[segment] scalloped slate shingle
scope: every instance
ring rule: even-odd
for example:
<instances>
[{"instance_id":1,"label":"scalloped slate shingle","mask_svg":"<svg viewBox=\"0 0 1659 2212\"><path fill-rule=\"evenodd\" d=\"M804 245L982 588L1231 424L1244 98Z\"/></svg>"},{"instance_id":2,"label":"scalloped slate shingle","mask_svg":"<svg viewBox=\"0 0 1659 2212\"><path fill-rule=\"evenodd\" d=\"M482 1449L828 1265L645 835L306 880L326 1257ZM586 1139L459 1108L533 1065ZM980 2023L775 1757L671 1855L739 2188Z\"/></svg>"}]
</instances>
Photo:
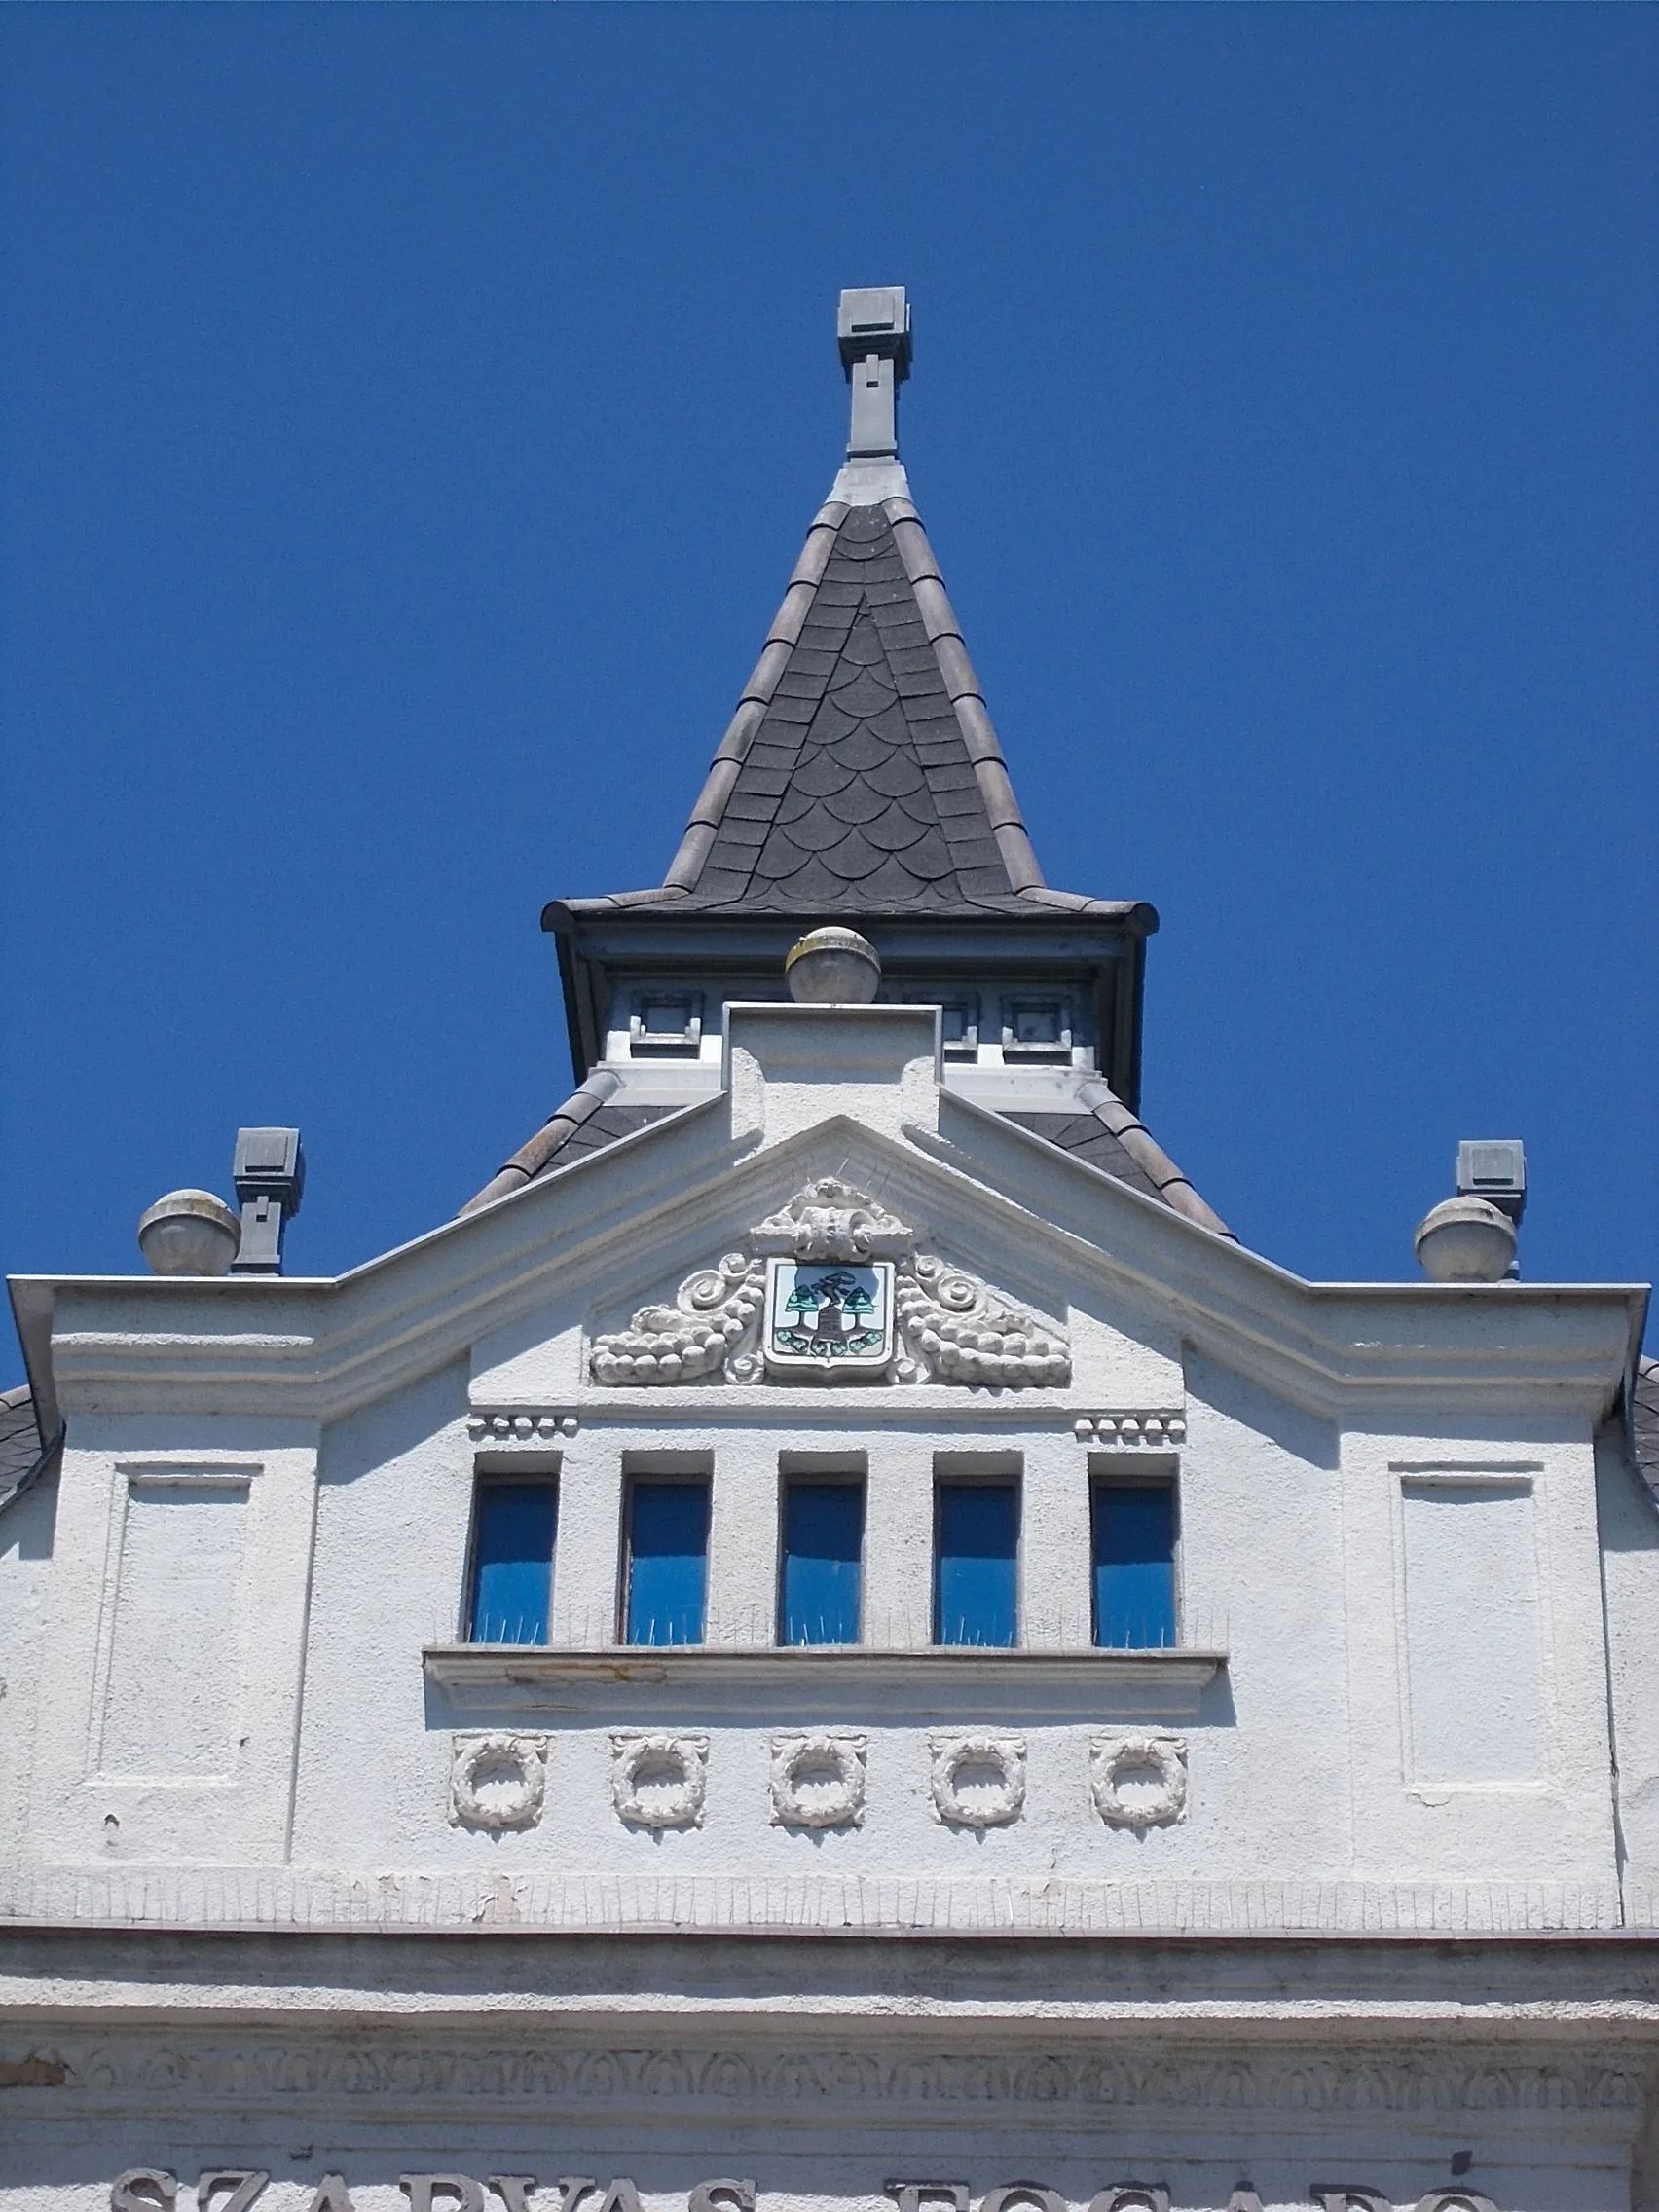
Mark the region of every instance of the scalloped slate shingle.
<instances>
[{"instance_id":1,"label":"scalloped slate shingle","mask_svg":"<svg viewBox=\"0 0 1659 2212\"><path fill-rule=\"evenodd\" d=\"M780 911L954 910L1014 902L1014 896L960 724L887 515L880 505L847 510L804 622L726 797L713 842L685 904Z\"/></svg>"}]
</instances>

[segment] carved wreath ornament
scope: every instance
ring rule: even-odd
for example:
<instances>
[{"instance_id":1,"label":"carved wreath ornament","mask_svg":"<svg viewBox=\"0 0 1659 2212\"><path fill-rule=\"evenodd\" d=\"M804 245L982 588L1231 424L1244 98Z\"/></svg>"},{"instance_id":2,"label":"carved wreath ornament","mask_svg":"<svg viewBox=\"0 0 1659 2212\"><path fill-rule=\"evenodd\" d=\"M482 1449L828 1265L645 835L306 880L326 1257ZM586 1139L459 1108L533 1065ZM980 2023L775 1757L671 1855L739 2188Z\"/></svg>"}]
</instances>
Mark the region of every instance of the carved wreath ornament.
<instances>
[{"instance_id":1,"label":"carved wreath ornament","mask_svg":"<svg viewBox=\"0 0 1659 2212\"><path fill-rule=\"evenodd\" d=\"M626 1825L654 1829L684 1828L702 1825L707 1789L708 1735L623 1731L611 1735L611 1795L616 1814Z\"/></svg>"},{"instance_id":2,"label":"carved wreath ornament","mask_svg":"<svg viewBox=\"0 0 1659 2212\"><path fill-rule=\"evenodd\" d=\"M770 1788L773 1823L785 1826L819 1829L860 1825L863 1821L866 1778L867 1739L864 1734L835 1731L774 1736L770 1749Z\"/></svg>"},{"instance_id":3,"label":"carved wreath ornament","mask_svg":"<svg viewBox=\"0 0 1659 2212\"><path fill-rule=\"evenodd\" d=\"M1090 1788L1097 1812L1109 1826L1138 1829L1181 1824L1187 1817L1189 1783L1187 1742L1181 1737L1165 1734L1133 1733L1092 1740L1089 1751Z\"/></svg>"},{"instance_id":4,"label":"carved wreath ornament","mask_svg":"<svg viewBox=\"0 0 1659 2212\"><path fill-rule=\"evenodd\" d=\"M915 1252L915 1233L870 1198L834 1178L818 1179L749 1234L744 1247L686 1279L671 1305L641 1308L627 1328L596 1338L591 1354L591 1376L601 1385L635 1386L715 1380L743 1383L760 1380L930 1382L1010 1387L1063 1386L1070 1382L1070 1347L1064 1333L1001 1300L984 1282L936 1256Z\"/></svg>"},{"instance_id":5,"label":"carved wreath ornament","mask_svg":"<svg viewBox=\"0 0 1659 2212\"><path fill-rule=\"evenodd\" d=\"M1026 1745L1023 1738L982 1735L932 1739L931 1790L937 1819L948 1825L981 1829L1010 1825L1019 1817L1026 1795Z\"/></svg>"},{"instance_id":6,"label":"carved wreath ornament","mask_svg":"<svg viewBox=\"0 0 1659 2212\"><path fill-rule=\"evenodd\" d=\"M538 1822L545 1797L548 1740L545 1735L500 1732L456 1734L452 1741L449 1818L452 1825L497 1831L534 1826Z\"/></svg>"}]
</instances>

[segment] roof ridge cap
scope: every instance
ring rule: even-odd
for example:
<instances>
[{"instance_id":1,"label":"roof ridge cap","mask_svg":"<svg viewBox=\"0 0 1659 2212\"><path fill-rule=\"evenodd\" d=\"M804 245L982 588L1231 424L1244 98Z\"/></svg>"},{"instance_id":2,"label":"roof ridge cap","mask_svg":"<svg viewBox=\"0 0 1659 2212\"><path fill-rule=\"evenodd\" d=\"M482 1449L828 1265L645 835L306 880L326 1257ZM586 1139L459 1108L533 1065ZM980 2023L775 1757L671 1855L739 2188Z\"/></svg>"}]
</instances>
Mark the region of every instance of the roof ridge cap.
<instances>
[{"instance_id":1,"label":"roof ridge cap","mask_svg":"<svg viewBox=\"0 0 1659 2212\"><path fill-rule=\"evenodd\" d=\"M999 740L944 585L940 566L913 502L905 495L883 501L883 511L891 529L959 727L1012 891L1016 894L1045 888L1045 880L1015 795Z\"/></svg>"},{"instance_id":2,"label":"roof ridge cap","mask_svg":"<svg viewBox=\"0 0 1659 2212\"><path fill-rule=\"evenodd\" d=\"M1155 1185L1164 1202L1191 1221L1235 1243L1239 1240L1216 1212L1211 1208L1132 1110L1126 1106L1103 1076L1089 1075L1078 1086L1075 1095L1078 1104L1104 1126Z\"/></svg>"}]
</instances>

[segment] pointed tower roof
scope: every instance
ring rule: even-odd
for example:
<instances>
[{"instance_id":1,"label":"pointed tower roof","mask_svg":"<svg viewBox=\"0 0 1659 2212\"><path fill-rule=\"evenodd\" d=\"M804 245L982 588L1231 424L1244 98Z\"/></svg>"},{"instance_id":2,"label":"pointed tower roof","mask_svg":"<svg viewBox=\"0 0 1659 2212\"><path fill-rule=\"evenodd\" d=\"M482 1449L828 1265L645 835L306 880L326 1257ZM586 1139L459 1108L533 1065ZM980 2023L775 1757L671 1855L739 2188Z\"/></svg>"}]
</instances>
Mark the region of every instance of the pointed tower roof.
<instances>
[{"instance_id":1,"label":"pointed tower roof","mask_svg":"<svg viewBox=\"0 0 1659 2212\"><path fill-rule=\"evenodd\" d=\"M474 1208L645 1128L718 1079L719 1011L724 1000L782 993L785 955L800 934L822 924L857 923L881 956L884 994L940 1004L952 1017L946 1078L1031 1133L1212 1230L1225 1227L1137 1119L1145 940L1159 924L1150 904L1059 893L1045 885L983 696L897 453L897 397L912 360L909 311L900 287L843 292L837 337L853 401L847 459L816 518L664 880L657 888L549 903L541 923L557 937L576 1091L469 1202Z\"/></svg>"},{"instance_id":2,"label":"pointed tower roof","mask_svg":"<svg viewBox=\"0 0 1659 2212\"><path fill-rule=\"evenodd\" d=\"M690 911L803 916L1096 913L1149 933L1157 917L1145 903L1094 901L1046 887L985 701L898 456L896 399L912 358L908 306L897 287L843 293L838 339L853 396L851 442L830 499L815 517L754 672L742 692L663 884L655 891L554 903L543 919L672 902Z\"/></svg>"},{"instance_id":3,"label":"pointed tower roof","mask_svg":"<svg viewBox=\"0 0 1659 2212\"><path fill-rule=\"evenodd\" d=\"M816 517L758 662L717 755L664 885L696 905L778 912L1006 911L1043 881L986 707L916 508L902 495L863 505L832 498Z\"/></svg>"}]
</instances>

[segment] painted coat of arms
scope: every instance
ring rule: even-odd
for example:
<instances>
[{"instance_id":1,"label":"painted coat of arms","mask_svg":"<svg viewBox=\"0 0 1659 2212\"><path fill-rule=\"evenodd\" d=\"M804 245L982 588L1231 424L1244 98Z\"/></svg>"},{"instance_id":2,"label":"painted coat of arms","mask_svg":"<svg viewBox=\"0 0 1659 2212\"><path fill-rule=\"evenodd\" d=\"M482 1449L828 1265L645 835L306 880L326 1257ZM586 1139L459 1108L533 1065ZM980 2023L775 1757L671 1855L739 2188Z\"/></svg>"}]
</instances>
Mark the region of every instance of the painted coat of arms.
<instances>
[{"instance_id":1,"label":"painted coat of arms","mask_svg":"<svg viewBox=\"0 0 1659 2212\"><path fill-rule=\"evenodd\" d=\"M838 1375L882 1373L894 1355L894 1268L891 1262L804 1261L773 1257L768 1261L763 1353L769 1371L818 1379Z\"/></svg>"}]
</instances>

